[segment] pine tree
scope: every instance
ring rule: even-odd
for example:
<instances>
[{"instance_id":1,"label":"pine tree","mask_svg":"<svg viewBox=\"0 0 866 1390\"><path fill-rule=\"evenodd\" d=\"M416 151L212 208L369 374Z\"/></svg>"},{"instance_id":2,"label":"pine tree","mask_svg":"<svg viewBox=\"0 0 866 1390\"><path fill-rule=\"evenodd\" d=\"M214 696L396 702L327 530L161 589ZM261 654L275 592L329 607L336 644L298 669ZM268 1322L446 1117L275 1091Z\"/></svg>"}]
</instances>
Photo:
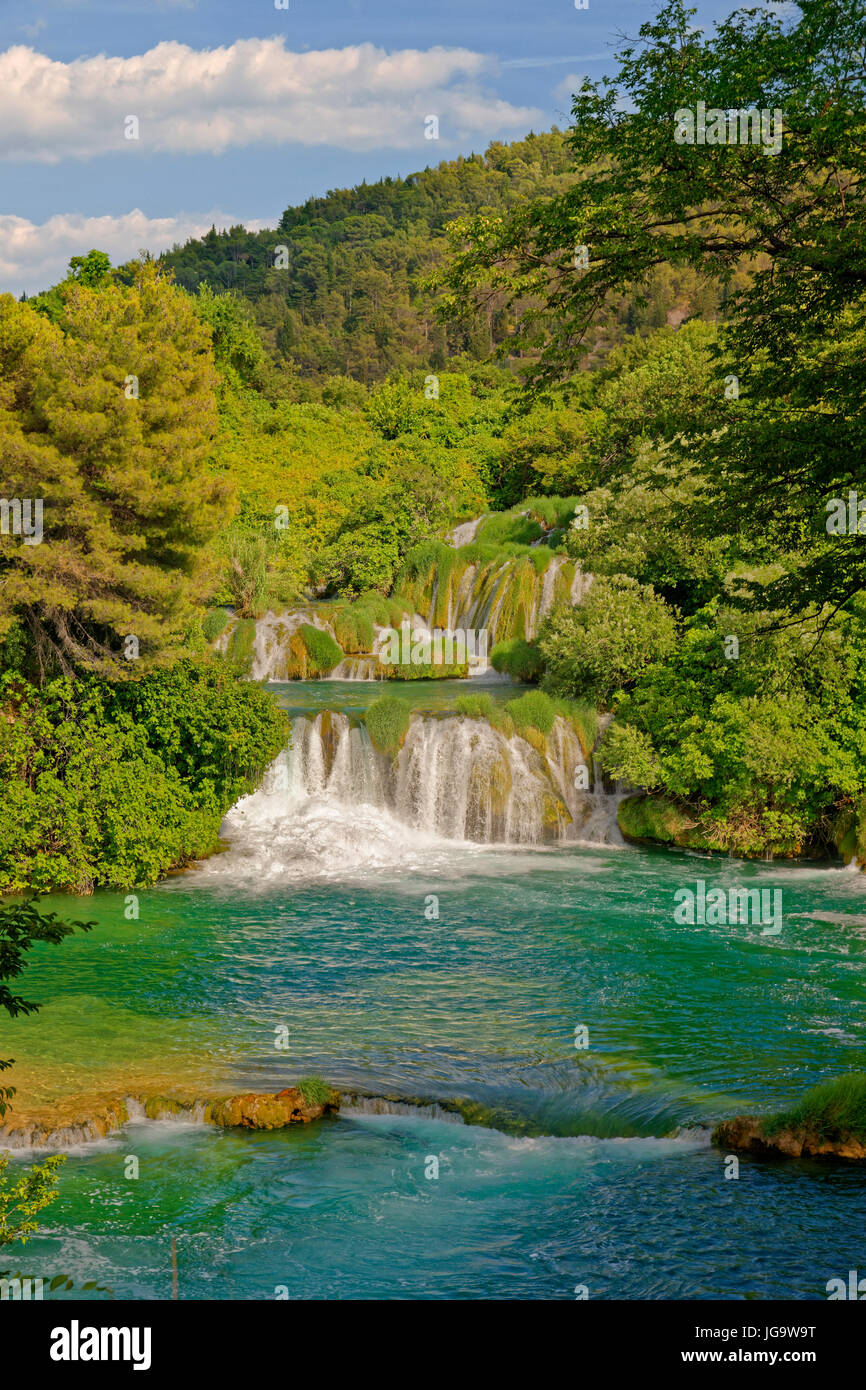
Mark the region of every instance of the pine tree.
<instances>
[{"instance_id":1,"label":"pine tree","mask_svg":"<svg viewBox=\"0 0 866 1390\"><path fill-rule=\"evenodd\" d=\"M137 266L130 286L112 282L91 286L71 278L60 289L63 307L55 323L8 295L0 297L0 492L8 502L30 500L31 531L41 501L43 538L16 533L17 512L10 507L0 537L0 637L18 620L30 632L38 678L90 668L118 678L165 662L180 648L208 579L205 546L228 517L228 486L208 474L208 454L216 423L216 377L209 329L202 324L190 300L152 262Z\"/></svg>"}]
</instances>

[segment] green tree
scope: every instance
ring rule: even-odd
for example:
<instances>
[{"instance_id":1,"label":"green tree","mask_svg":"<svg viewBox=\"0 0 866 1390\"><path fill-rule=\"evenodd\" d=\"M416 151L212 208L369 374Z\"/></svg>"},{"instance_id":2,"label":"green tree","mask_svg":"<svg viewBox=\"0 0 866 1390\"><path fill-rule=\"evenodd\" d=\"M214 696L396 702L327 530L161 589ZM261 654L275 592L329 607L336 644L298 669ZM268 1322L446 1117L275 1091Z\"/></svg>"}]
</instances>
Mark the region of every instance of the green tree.
<instances>
[{"instance_id":1,"label":"green tree","mask_svg":"<svg viewBox=\"0 0 866 1390\"><path fill-rule=\"evenodd\" d=\"M840 617L827 632L820 660L809 659L815 636L798 629L767 631L770 614L742 614L713 602L690 618L674 651L663 661L648 668L620 704L601 751L606 770L630 784L670 797L688 810L706 845L747 855L769 851L795 853L807 846L823 851L831 843L837 805L852 804L866 781L866 627L861 610Z\"/></svg>"},{"instance_id":2,"label":"green tree","mask_svg":"<svg viewBox=\"0 0 866 1390\"><path fill-rule=\"evenodd\" d=\"M676 615L649 585L641 585L627 576L620 575L595 579L587 597L579 607L558 609L548 618L541 631L538 646L546 667L544 685L557 695L578 699L589 697L606 703L616 692L634 684L644 670L671 654L676 640Z\"/></svg>"},{"instance_id":3,"label":"green tree","mask_svg":"<svg viewBox=\"0 0 866 1390\"><path fill-rule=\"evenodd\" d=\"M6 497L35 500L42 509L43 541L34 543L12 529L0 536L0 637L19 619L30 634L37 677L89 668L121 677L163 662L181 647L196 606L211 584L207 546L227 515L229 488L208 473L208 453L216 422L214 363L208 335L189 300L152 263L136 266L132 285L67 282L61 289L63 312L56 324L8 296L0 296L0 452ZM139 661L128 660L127 636L137 639Z\"/></svg>"},{"instance_id":4,"label":"green tree","mask_svg":"<svg viewBox=\"0 0 866 1390\"><path fill-rule=\"evenodd\" d=\"M740 10L705 36L682 0L670 0L620 52L617 78L584 83L574 99L570 144L576 176L564 191L508 211L484 212L454 225L445 310L453 318L494 297L521 311L508 352L522 352L528 381L535 389L573 377L619 296L647 303L660 270L721 279L727 296L727 322L716 357L719 375L738 380L740 392L719 393L713 421L689 420L681 449L717 481L714 495L683 515L688 524L713 532L745 528L755 539L772 532L793 551L804 546L803 564L791 560L772 597L775 604L842 603L866 583L866 551L857 535L830 547L821 537L826 499L860 487L866 411L866 101L866 0L801 0L795 9ZM737 117L725 122L726 143L690 142L685 116L699 104ZM756 140L749 109L770 113ZM842 331L841 367L831 341Z\"/></svg>"},{"instance_id":5,"label":"green tree","mask_svg":"<svg viewBox=\"0 0 866 1390\"><path fill-rule=\"evenodd\" d=\"M198 287L195 304L199 317L211 328L215 360L220 368L234 372L241 381L255 383L261 375L265 358L264 347L248 302L235 292L217 294L204 282Z\"/></svg>"},{"instance_id":6,"label":"green tree","mask_svg":"<svg viewBox=\"0 0 866 1390\"><path fill-rule=\"evenodd\" d=\"M111 259L106 253L96 250L92 250L85 256L73 256L69 263L69 270L70 278L82 284L92 288L98 287L108 279L111 271Z\"/></svg>"}]
</instances>

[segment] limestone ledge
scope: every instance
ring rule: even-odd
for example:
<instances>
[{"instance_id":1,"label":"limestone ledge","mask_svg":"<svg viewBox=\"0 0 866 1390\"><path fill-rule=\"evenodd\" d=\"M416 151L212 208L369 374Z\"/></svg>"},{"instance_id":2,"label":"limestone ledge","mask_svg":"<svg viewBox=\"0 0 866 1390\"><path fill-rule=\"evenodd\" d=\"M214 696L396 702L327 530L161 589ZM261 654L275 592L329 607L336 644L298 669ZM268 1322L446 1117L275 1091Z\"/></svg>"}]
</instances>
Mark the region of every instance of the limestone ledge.
<instances>
[{"instance_id":1,"label":"limestone ledge","mask_svg":"<svg viewBox=\"0 0 866 1390\"><path fill-rule=\"evenodd\" d=\"M766 1121L757 1116L739 1116L719 1124L713 1132L712 1141L720 1148L743 1151L762 1156L791 1157L834 1157L852 1160L866 1160L866 1141L855 1136L843 1134L831 1138L805 1128L783 1128L768 1134L764 1128Z\"/></svg>"},{"instance_id":2,"label":"limestone ledge","mask_svg":"<svg viewBox=\"0 0 866 1390\"><path fill-rule=\"evenodd\" d=\"M310 1122L340 1108L340 1094L331 1089L324 1100L308 1101L296 1086L276 1093L247 1093L225 1098L201 1099L181 1099L165 1095L145 1095L107 1100L87 1115L59 1125L40 1119L12 1119L0 1128L0 1149L43 1148L47 1149L66 1148L104 1138L130 1121L142 1119L184 1119L225 1128L256 1130L277 1130L293 1124Z\"/></svg>"}]
</instances>

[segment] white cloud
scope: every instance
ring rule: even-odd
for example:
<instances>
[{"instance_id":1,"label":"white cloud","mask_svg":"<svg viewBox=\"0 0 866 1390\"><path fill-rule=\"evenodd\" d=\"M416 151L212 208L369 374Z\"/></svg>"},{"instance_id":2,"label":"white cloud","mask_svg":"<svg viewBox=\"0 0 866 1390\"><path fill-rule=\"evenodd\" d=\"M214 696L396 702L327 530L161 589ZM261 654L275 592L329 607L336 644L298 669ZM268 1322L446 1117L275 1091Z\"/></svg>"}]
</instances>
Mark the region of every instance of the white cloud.
<instances>
[{"instance_id":1,"label":"white cloud","mask_svg":"<svg viewBox=\"0 0 866 1390\"><path fill-rule=\"evenodd\" d=\"M584 80L584 76L571 71L554 89L554 97L570 115L573 95L579 91Z\"/></svg>"},{"instance_id":2,"label":"white cloud","mask_svg":"<svg viewBox=\"0 0 866 1390\"><path fill-rule=\"evenodd\" d=\"M531 57L502 60L500 65L504 68L512 68L527 69L553 67L565 63L599 61L611 59L612 50L608 49L607 51L569 57Z\"/></svg>"},{"instance_id":3,"label":"white cloud","mask_svg":"<svg viewBox=\"0 0 866 1390\"><path fill-rule=\"evenodd\" d=\"M242 219L219 211L204 213L182 213L174 217L150 218L137 209L121 216L87 217L75 214L57 214L41 225L13 215L0 215L0 292L31 294L55 284L64 277L70 258L97 249L105 251L115 264L123 263L145 249L157 254L193 236L202 236L213 224L220 230L238 224ZM266 224L256 221L246 221L247 228L256 231Z\"/></svg>"},{"instance_id":4,"label":"white cloud","mask_svg":"<svg viewBox=\"0 0 866 1390\"><path fill-rule=\"evenodd\" d=\"M177 42L164 42L143 54L127 58L102 55L62 63L21 45L0 53L0 160L52 162L115 153L170 153L217 154L230 148L253 145L333 145L351 149L424 147L424 117L439 115L442 143L511 130L522 133L544 121L538 108L516 107L490 93L483 84L496 68L486 56L464 49L403 50L390 53L371 44L299 53L288 51L282 38L240 40L227 47L201 51ZM124 119L134 114L140 123L140 139L125 139Z\"/></svg>"}]
</instances>

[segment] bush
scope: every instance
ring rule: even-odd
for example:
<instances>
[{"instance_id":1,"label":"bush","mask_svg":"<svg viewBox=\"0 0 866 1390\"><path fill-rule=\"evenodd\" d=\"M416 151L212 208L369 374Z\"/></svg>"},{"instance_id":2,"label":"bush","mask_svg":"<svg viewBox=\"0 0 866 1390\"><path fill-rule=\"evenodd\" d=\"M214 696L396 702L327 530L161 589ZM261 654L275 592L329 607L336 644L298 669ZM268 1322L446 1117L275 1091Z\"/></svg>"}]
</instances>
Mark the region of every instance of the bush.
<instances>
[{"instance_id":1,"label":"bush","mask_svg":"<svg viewBox=\"0 0 866 1390\"><path fill-rule=\"evenodd\" d=\"M230 616L225 608L216 608L208 611L202 622L202 632L207 642L212 643L221 635L225 628Z\"/></svg>"},{"instance_id":2,"label":"bush","mask_svg":"<svg viewBox=\"0 0 866 1390\"><path fill-rule=\"evenodd\" d=\"M599 714L594 705L578 701L569 701L558 698L553 701L556 714L569 721L578 734L585 753L590 755L596 743L599 731Z\"/></svg>"},{"instance_id":3,"label":"bush","mask_svg":"<svg viewBox=\"0 0 866 1390\"><path fill-rule=\"evenodd\" d=\"M73 684L65 679L50 683L40 692L13 677L0 678L5 717L0 723L0 773L5 789L0 806L0 893L27 889L89 892L96 887L125 889L153 884L169 869L206 855L214 846L223 815L240 796L252 790L287 738L287 720L261 685L239 680L222 662L185 662L114 687L92 676Z\"/></svg>"},{"instance_id":4,"label":"bush","mask_svg":"<svg viewBox=\"0 0 866 1390\"><path fill-rule=\"evenodd\" d=\"M391 665L380 661L381 673L383 679L413 680L464 679L468 677L468 662L450 665L444 663L415 663Z\"/></svg>"},{"instance_id":5,"label":"bush","mask_svg":"<svg viewBox=\"0 0 866 1390\"><path fill-rule=\"evenodd\" d=\"M812 1131L826 1141L839 1141L848 1138L866 1139L866 1072L854 1072L813 1087L792 1107L765 1120L762 1126L765 1133L770 1136L784 1129Z\"/></svg>"},{"instance_id":6,"label":"bush","mask_svg":"<svg viewBox=\"0 0 866 1390\"><path fill-rule=\"evenodd\" d=\"M298 1080L297 1089L301 1094L307 1106L324 1105L331 1099L332 1089L318 1074Z\"/></svg>"},{"instance_id":7,"label":"bush","mask_svg":"<svg viewBox=\"0 0 866 1390\"><path fill-rule=\"evenodd\" d=\"M515 511L500 513L493 513L484 518L476 534L476 542L485 545L502 545L507 543L529 545L543 535L543 529L537 520L521 514L521 508Z\"/></svg>"},{"instance_id":8,"label":"bush","mask_svg":"<svg viewBox=\"0 0 866 1390\"><path fill-rule=\"evenodd\" d=\"M506 705L506 710L511 716L518 732L525 728L534 728L546 736L552 731L557 712L554 701L546 694L540 691L530 691Z\"/></svg>"},{"instance_id":9,"label":"bush","mask_svg":"<svg viewBox=\"0 0 866 1390\"><path fill-rule=\"evenodd\" d=\"M310 624L302 624L297 633L303 643L307 658L305 678L314 679L327 674L337 666L343 658L344 653L331 634Z\"/></svg>"},{"instance_id":10,"label":"bush","mask_svg":"<svg viewBox=\"0 0 866 1390\"><path fill-rule=\"evenodd\" d=\"M240 619L231 632L226 649L226 655L229 661L236 666L240 674L249 674L252 664L256 627L255 621L251 619Z\"/></svg>"},{"instance_id":11,"label":"bush","mask_svg":"<svg viewBox=\"0 0 866 1390\"><path fill-rule=\"evenodd\" d=\"M545 686L558 695L607 701L618 691L634 685L643 672L672 653L676 643L676 619L674 611L651 588L625 576L596 579L580 607L558 610L546 620L539 639L539 648L546 665Z\"/></svg>"},{"instance_id":12,"label":"bush","mask_svg":"<svg viewBox=\"0 0 866 1390\"><path fill-rule=\"evenodd\" d=\"M360 604L336 608L331 620L337 641L344 652L352 655L372 652L374 640L374 625L373 620Z\"/></svg>"},{"instance_id":13,"label":"bush","mask_svg":"<svg viewBox=\"0 0 866 1390\"><path fill-rule=\"evenodd\" d=\"M517 637L504 642L498 643L492 650L490 657L491 664L497 672L510 675L513 679L526 683L533 683L539 680L544 670L544 663L536 644Z\"/></svg>"},{"instance_id":14,"label":"bush","mask_svg":"<svg viewBox=\"0 0 866 1390\"><path fill-rule=\"evenodd\" d=\"M634 786L649 790L658 787L662 776L661 762L655 751L649 734L630 724L614 722L607 731L601 751L601 764L610 776Z\"/></svg>"},{"instance_id":15,"label":"bush","mask_svg":"<svg viewBox=\"0 0 866 1390\"><path fill-rule=\"evenodd\" d=\"M373 702L366 711L365 721L372 743L377 750L395 757L401 748L411 721L411 712L407 703L395 695L385 695Z\"/></svg>"}]
</instances>

